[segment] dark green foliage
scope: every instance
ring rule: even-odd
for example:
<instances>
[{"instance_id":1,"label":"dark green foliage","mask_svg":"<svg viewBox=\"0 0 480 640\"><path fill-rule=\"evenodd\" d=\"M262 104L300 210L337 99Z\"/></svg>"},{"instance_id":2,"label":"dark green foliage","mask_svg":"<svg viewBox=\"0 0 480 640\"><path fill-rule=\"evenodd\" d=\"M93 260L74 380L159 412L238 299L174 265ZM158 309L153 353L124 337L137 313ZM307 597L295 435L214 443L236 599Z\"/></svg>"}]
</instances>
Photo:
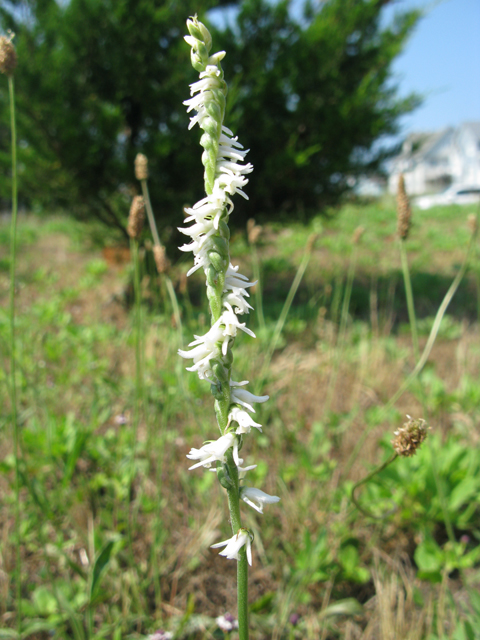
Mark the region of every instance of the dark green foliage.
<instances>
[{"instance_id":1,"label":"dark green foliage","mask_svg":"<svg viewBox=\"0 0 480 640\"><path fill-rule=\"evenodd\" d=\"M148 156L158 214L161 219L177 217L184 198L196 199L201 193L202 170L196 140L186 133L187 118L182 101L188 97L188 84L196 76L189 63L188 47L183 40L186 16L221 4L216 0L171 2L144 0L72 0L59 6L54 0L33 0L27 3L31 19L20 18L16 20L3 11L3 23L16 31L15 43L21 63L16 74L19 128L21 137L22 193L32 202L38 202L45 206L60 206L82 217L97 216L113 224L126 217L132 189L136 188L133 167L134 157L140 150ZM196 185L197 193L188 194L188 185Z\"/></svg>"},{"instance_id":2,"label":"dark green foliage","mask_svg":"<svg viewBox=\"0 0 480 640\"><path fill-rule=\"evenodd\" d=\"M74 0L58 3L53 0L27 0L0 7L0 25L15 31L19 64L16 76L22 199L28 206L61 207L83 218L95 216L122 229L133 190L138 189L133 172L133 160L139 150L149 156L152 198L165 241L181 217L182 204L191 204L203 196L199 136L187 131L188 119L182 101L188 98L188 84L196 78L190 66L188 48L183 39L186 18L197 11L202 20L208 10L227 3L221 0ZM384 156L370 147L383 134L394 133L399 116L415 107L416 97L399 101L390 80L390 67L420 15L416 12L402 13L388 29L379 26L383 6L391 2L374 0L334 0L305 7L301 22L293 19L288 1L244 0L233 28L218 29L214 34L214 50L227 50L224 68L230 88L227 123L251 151L248 158L256 166L248 190L251 201L248 208L238 205L236 221L262 214L273 219L286 212L306 217L326 204L335 203L347 187L347 178L377 164ZM7 93L4 84L0 88L0 163L8 175ZM7 197L6 177L1 179L1 197Z\"/></svg>"}]
</instances>

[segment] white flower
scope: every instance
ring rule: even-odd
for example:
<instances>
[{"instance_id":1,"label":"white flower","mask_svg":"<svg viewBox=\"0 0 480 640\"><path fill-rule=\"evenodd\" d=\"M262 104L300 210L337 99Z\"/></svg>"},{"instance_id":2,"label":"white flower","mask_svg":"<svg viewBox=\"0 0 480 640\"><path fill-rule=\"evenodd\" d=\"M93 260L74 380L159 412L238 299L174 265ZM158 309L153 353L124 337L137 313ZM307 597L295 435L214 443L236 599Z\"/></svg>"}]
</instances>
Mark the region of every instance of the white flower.
<instances>
[{"instance_id":1,"label":"white flower","mask_svg":"<svg viewBox=\"0 0 480 640\"><path fill-rule=\"evenodd\" d=\"M276 496L272 496L258 489L249 487L240 487L240 495L241 499L249 505L260 513L263 513L263 505L268 504L275 503L280 501L280 498Z\"/></svg>"},{"instance_id":2,"label":"white flower","mask_svg":"<svg viewBox=\"0 0 480 640\"><path fill-rule=\"evenodd\" d=\"M248 381L236 382L232 381L230 382L231 388L231 399L232 403L237 403L243 406L253 413L256 413L251 403L255 402L257 403L261 403L265 402L269 399L269 395L261 396L257 396L251 393L244 389L238 388L248 384Z\"/></svg>"},{"instance_id":3,"label":"white flower","mask_svg":"<svg viewBox=\"0 0 480 640\"><path fill-rule=\"evenodd\" d=\"M209 442L198 449L192 448L186 457L192 460L199 460L199 462L189 467L189 470L202 466L210 468L211 464L217 461L224 463L226 460L225 455L228 449L233 447L233 456L237 466L243 462L238 456L238 441L234 433L228 433L217 440Z\"/></svg>"},{"instance_id":4,"label":"white flower","mask_svg":"<svg viewBox=\"0 0 480 640\"><path fill-rule=\"evenodd\" d=\"M252 427L258 428L261 433L263 426L255 422L247 411L238 407L234 406L230 411L228 415L228 427L232 421L238 422L239 426L234 433L238 434L249 433Z\"/></svg>"},{"instance_id":5,"label":"white flower","mask_svg":"<svg viewBox=\"0 0 480 640\"><path fill-rule=\"evenodd\" d=\"M174 637L172 633L168 631L159 630L148 636L148 640L170 640Z\"/></svg>"},{"instance_id":6,"label":"white flower","mask_svg":"<svg viewBox=\"0 0 480 640\"><path fill-rule=\"evenodd\" d=\"M219 628L226 633L228 633L238 628L238 622L231 614L227 613L223 615L216 618L216 622Z\"/></svg>"},{"instance_id":7,"label":"white flower","mask_svg":"<svg viewBox=\"0 0 480 640\"><path fill-rule=\"evenodd\" d=\"M230 264L227 270L225 280L223 294L224 292L224 304L228 302L233 307L235 307L235 312L241 314L248 313L249 309L254 309L244 298L249 296L246 288L254 285L256 283L250 283L245 275L238 273L238 266L234 267Z\"/></svg>"},{"instance_id":8,"label":"white flower","mask_svg":"<svg viewBox=\"0 0 480 640\"><path fill-rule=\"evenodd\" d=\"M219 554L229 559L234 559L239 560L239 551L245 544L246 548L247 559L250 566L252 565L252 557L251 544L253 537L250 532L244 529L240 529L231 539L211 545L211 548L217 548L225 546L225 549Z\"/></svg>"},{"instance_id":9,"label":"white flower","mask_svg":"<svg viewBox=\"0 0 480 640\"><path fill-rule=\"evenodd\" d=\"M253 331L246 327L246 323L240 323L237 316L234 312L231 305L227 302L224 302L224 306L226 307L221 316L221 323L225 325L224 334L226 336L235 337L237 333L237 328L243 331L254 338L256 337ZM226 348L224 352L226 354Z\"/></svg>"},{"instance_id":10,"label":"white flower","mask_svg":"<svg viewBox=\"0 0 480 640\"><path fill-rule=\"evenodd\" d=\"M193 367L187 367L187 371L197 371L200 379L210 378L211 371L210 362L213 358L219 355L218 343L223 342L224 338L223 330L220 325L220 318L204 336L194 336L196 339L187 346L194 348L189 351L178 349L178 354L182 357L187 359L192 358L194 362Z\"/></svg>"}]
</instances>

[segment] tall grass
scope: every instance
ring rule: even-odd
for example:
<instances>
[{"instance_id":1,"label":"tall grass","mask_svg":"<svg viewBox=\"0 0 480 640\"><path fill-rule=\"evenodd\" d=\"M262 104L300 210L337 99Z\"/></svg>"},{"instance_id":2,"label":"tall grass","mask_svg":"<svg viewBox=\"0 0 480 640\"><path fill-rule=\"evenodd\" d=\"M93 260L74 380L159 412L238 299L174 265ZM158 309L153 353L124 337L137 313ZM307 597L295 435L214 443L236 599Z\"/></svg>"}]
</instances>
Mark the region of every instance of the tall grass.
<instances>
[{"instance_id":1,"label":"tall grass","mask_svg":"<svg viewBox=\"0 0 480 640\"><path fill-rule=\"evenodd\" d=\"M480 419L477 375L479 363L477 325L466 323L477 311L468 294L473 282L467 272L476 244L459 221L465 210L432 211L429 220L433 246L441 241L446 223L455 230L436 276L442 280L437 291L419 287L430 259L430 248L410 239L412 292L419 308L434 300L437 313L418 319L419 361L412 367L412 342L404 339L409 314L403 296L395 295L393 331L375 336L368 321L369 273L378 272L379 318L385 309L389 280L397 277L398 261L390 250L396 217L391 203L355 208L349 204L318 240L305 268L300 269L310 228L269 229L258 252L259 266L267 272L273 255L284 267L263 294L266 331L260 334L260 352L244 340L238 348L238 367L245 378L260 371L276 330L278 335L265 376L267 389L276 401L258 411L266 432L252 449L252 457L265 460L252 473L253 481L282 497L283 509L264 516L261 529L254 513L246 520L258 543L249 603L253 639L261 638L452 638L476 629L475 598L467 592L467 581L475 582L480 561L476 537L480 514L476 422ZM19 228L19 262L17 272L17 363L19 422L22 426L23 458L19 473L23 572L22 627L25 632L80 638L139 638L162 628L187 639L223 637L215 618L234 608L235 594L218 574L218 561L206 547L217 539L224 508L210 474L189 478L183 463L193 433L210 434L209 394L194 377L186 379L188 402L179 392L176 368L177 330L164 308L150 307L142 297L144 401L153 426L150 444L141 428L131 466L135 421L129 411L135 404L135 347L127 341L136 318L117 292L127 278L126 269L106 266L86 244L80 245L74 224L26 219ZM350 500L351 486L392 455L390 440L407 413L418 416L424 392L430 415L432 446L411 459L397 460L363 485L359 503L378 515L395 512L377 521L355 510ZM7 420L2 418L0 480L3 495L0 556L3 568L14 567L15 548L8 536L15 509L15 467ZM13 585L0 580L0 627L5 637L15 625ZM337 324L333 323L332 301L322 293L336 272L351 284L341 299ZM356 251L354 275L349 278L351 239L359 214L372 221ZM457 545L453 551L446 532L446 521L434 479L431 454L436 456L439 478ZM204 333L201 303L183 316L188 333ZM58 269L63 255L51 247L65 246L75 271ZM334 373L338 377L328 414L326 410L328 383ZM8 327L8 303L0 308L1 327ZM0 263L9 236L0 228ZM462 244L466 262L457 266ZM423 370L421 391L416 375ZM192 301L199 298L192 282ZM361 458L354 452L361 441Z\"/></svg>"},{"instance_id":2,"label":"tall grass","mask_svg":"<svg viewBox=\"0 0 480 640\"><path fill-rule=\"evenodd\" d=\"M12 421L12 435L15 464L15 539L16 551L15 562L16 614L17 632L19 636L22 631L22 581L21 539L20 469L21 461L21 451L17 407L16 352L16 311L15 306L16 290L17 234L18 200L17 171L17 141L15 107L15 96L14 71L17 62L15 49L13 45L13 35L7 36L0 36L0 72L7 76L8 84L11 142L12 189L11 196L12 207L10 231L10 271L9 304L10 348L10 398Z\"/></svg>"}]
</instances>

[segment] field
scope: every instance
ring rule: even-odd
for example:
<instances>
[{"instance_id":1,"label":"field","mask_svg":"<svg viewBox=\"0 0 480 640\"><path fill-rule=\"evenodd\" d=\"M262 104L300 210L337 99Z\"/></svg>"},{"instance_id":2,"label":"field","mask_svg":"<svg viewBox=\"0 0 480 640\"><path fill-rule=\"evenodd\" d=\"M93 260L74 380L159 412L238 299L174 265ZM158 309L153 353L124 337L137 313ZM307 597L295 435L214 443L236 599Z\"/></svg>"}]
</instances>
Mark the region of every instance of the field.
<instances>
[{"instance_id":1,"label":"field","mask_svg":"<svg viewBox=\"0 0 480 640\"><path fill-rule=\"evenodd\" d=\"M247 526L255 533L249 595L252 639L473 640L480 638L480 408L479 363L480 267L476 248L471 252L468 269L442 319L427 362L417 377L411 375L416 365L398 245L394 201L346 204L336 217L315 219L309 226L266 226L253 246L243 231L232 236L232 260L247 276L261 278L250 298L255 309L247 320L258 340L241 335L235 351L234 375L251 381L251 390L271 396L256 412L264 430L245 441L242 457L259 465L248 474L252 484L282 498L262 515L243 508ZM132 268L128 249L111 246L106 232L60 216L44 217L20 216L17 279L17 381L21 450L20 473L22 638L141 638L161 628L180 638L223 638L215 618L236 609L235 566L208 546L230 535L225 495L213 473L188 469L187 453L217 432L209 386L187 371L176 350L206 331L209 320L202 275L184 278L191 261L182 258L170 271L180 311L180 326L164 278L155 274L151 252L142 248L142 316L134 316ZM426 346L438 308L464 261L471 233L466 221L473 208L448 207L414 212L413 227L406 243L417 315L420 355ZM15 567L15 476L8 383L10 337L8 319L9 224L7 218L0 224L0 353L5 364L1 367L0 469L0 638L17 638ZM407 421L407 414L431 426L427 440L413 458L398 458L356 489L357 507L351 499L353 486L391 457L393 433ZM295 278L298 288L290 308L283 306ZM365 231L357 243L352 239L359 224ZM136 343L136 321L141 322L141 343Z\"/></svg>"}]
</instances>

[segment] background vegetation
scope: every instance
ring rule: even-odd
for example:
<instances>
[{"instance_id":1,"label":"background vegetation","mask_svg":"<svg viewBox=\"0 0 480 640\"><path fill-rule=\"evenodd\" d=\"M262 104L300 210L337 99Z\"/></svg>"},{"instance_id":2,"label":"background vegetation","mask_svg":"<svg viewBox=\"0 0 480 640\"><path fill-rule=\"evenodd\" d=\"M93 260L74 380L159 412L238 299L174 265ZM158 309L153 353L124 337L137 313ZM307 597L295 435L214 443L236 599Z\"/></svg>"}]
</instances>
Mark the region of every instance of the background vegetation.
<instances>
[{"instance_id":1,"label":"background vegetation","mask_svg":"<svg viewBox=\"0 0 480 640\"><path fill-rule=\"evenodd\" d=\"M345 206L336 220L314 219L308 227L269 225L263 229L254 255L243 230L233 238L234 259L249 276L258 257L262 285L252 296L263 293L264 325L255 311L250 319L259 339L241 338L234 369L270 394L272 400L258 409L265 434L249 440L246 461L257 461L254 484L283 499L262 515L244 510L255 537L250 597L253 638L399 640L477 639L480 627L479 399L478 268L477 257L448 311L430 359L419 380L392 407L387 403L414 367L395 233L396 221L392 202ZM159 628L172 629L178 638L222 638L215 617L235 608L234 564L217 557L208 545L228 534L224 500L214 474L187 470L186 452L211 434L214 420L209 387L187 372L175 350L208 323L202 278L185 281L186 262L172 272L182 313L183 332L176 325L163 282L149 268L152 256L146 251L143 277L144 381L140 415L136 411L131 275L128 255L113 247L98 248L95 224L81 225L64 218L20 219L18 287L18 377L22 454L21 471L23 638L138 638ZM420 347L424 344L436 310L463 258L470 233L465 222L469 208L452 207L415 214L415 228L408 242L414 292L420 313ZM13 507L14 474L7 384L2 384L0 438L0 637L15 637ZM391 455L393 431L403 424L406 414L427 419L433 431L415 458L397 460L357 493L365 514L353 507L350 496L353 484ZM268 355L282 305L312 232L321 234L269 365ZM0 316L3 383L8 373L8 322L5 308L8 289L8 231L0 226ZM343 313L347 273L355 249L357 260L350 309ZM352 235L360 219L366 230L360 244L352 245ZM355 445L368 434L360 452Z\"/></svg>"},{"instance_id":2,"label":"background vegetation","mask_svg":"<svg viewBox=\"0 0 480 640\"><path fill-rule=\"evenodd\" d=\"M419 11L400 11L391 26L382 24L383 8L393 0L330 0L326 3L306 2L303 13L293 18L290 1L247 0L228 3L214 0L71 0L9 0L0 6L0 29L12 28L20 62L16 74L21 197L24 205L50 211L57 206L83 218L97 217L123 232L122 217L134 189L133 158L140 151L150 158L151 186L164 242L175 232L181 207L199 200L202 170L198 158L196 137L187 131L188 117L181 102L188 98L188 83L194 80L183 40L186 17L195 13L211 27L216 48L229 50L224 66L230 88L228 121L249 152L256 171L249 186L250 208L238 204L236 221L241 227L252 214L273 220L292 215L305 219L337 201L358 174L377 167L386 154L375 142L382 136L396 132L399 117L419 104L416 96L399 99L391 75L391 66L419 18ZM0 192L8 193L7 91L3 84L0 88ZM236 17L229 27L217 19L213 25L208 21L209 11L227 4Z\"/></svg>"},{"instance_id":3,"label":"background vegetation","mask_svg":"<svg viewBox=\"0 0 480 640\"><path fill-rule=\"evenodd\" d=\"M0 219L0 565L0 638L139 639L162 628L151 640L223 638L216 617L235 609L235 563L219 559L209 544L228 535L225 501L213 474L189 470L185 454L213 432L212 398L208 386L186 372L176 350L209 325L203 278L184 276L190 266L170 250L175 267L158 277L146 232L141 243L141 313L135 314L130 251L118 242L134 187L133 160L138 150L149 155L152 194L163 238L173 243L181 206L198 200L201 181L199 150L182 105L193 77L182 38L188 13L211 16L214 8L229 7L232 22L213 21L215 44L228 50L225 67L230 86L228 122L250 149L256 171L249 187L250 207L234 211L233 260L259 283L251 291L255 309L251 321L259 340L240 337L234 369L272 399L258 410L264 433L249 441L241 455L258 463L252 483L283 499L263 516L245 509L248 527L256 534L250 592L252 640L480 640L480 559L479 364L480 271L476 244L468 272L443 318L434 348L422 373L399 395L416 364L400 268L393 202L345 203L337 217L328 205L337 205L356 176L378 166L386 153L378 143L418 101L415 95L400 101L390 75L391 65L419 17L419 12L400 12L392 25L382 23L383 8L394 0L336 0L305 4L303 14L293 19L290 2L246 0L240 3L136 0L9 0L0 6L0 27L13 29L20 63L16 74L22 205L45 214L21 216L15 300L18 420L14 419L9 389L13 331L8 312L10 255L7 221ZM418 213L407 245L422 350L445 292L461 268L472 232L465 223L469 208L450 207ZM353 486L391 456L393 432L404 423L406 414L425 419L432 428L426 443L413 459L398 459L358 488L358 506L351 500ZM8 207L9 142L6 92L2 84L0 100L0 194ZM19 425L20 455L15 459L11 424ZM266 222L262 229L244 222L254 213Z\"/></svg>"}]
</instances>

